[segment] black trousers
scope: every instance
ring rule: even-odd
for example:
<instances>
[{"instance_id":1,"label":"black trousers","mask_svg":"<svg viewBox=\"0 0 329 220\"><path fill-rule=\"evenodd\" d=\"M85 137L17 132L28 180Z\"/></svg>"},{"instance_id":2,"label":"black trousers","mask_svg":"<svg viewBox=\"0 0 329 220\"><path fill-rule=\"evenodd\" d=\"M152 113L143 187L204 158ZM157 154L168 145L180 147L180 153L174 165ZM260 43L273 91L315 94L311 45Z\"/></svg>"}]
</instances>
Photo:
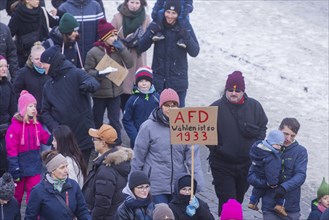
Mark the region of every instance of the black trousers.
<instances>
[{"instance_id":1,"label":"black trousers","mask_svg":"<svg viewBox=\"0 0 329 220\"><path fill-rule=\"evenodd\" d=\"M235 199L242 204L245 194L249 187L249 185L247 181L247 177L250 165L250 161L240 164L235 164L217 160L215 163L211 162L210 165L213 177L213 184L215 189L216 195L219 201L218 206L218 213L220 217L222 209L223 204L225 203L230 199Z\"/></svg>"}]
</instances>

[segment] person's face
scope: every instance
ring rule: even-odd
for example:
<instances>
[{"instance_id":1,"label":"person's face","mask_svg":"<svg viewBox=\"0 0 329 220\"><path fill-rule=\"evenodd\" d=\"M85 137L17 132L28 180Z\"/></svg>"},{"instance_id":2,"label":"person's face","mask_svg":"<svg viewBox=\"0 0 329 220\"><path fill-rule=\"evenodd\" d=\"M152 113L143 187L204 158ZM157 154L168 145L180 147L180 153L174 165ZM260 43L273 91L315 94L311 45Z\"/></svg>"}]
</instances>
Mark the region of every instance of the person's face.
<instances>
[{"instance_id":1,"label":"person's face","mask_svg":"<svg viewBox=\"0 0 329 220\"><path fill-rule=\"evenodd\" d=\"M40 61L41 54L45 51L43 50L36 50L38 51L33 51L31 54L31 58L30 58L32 63L36 66L40 68L42 68L42 63Z\"/></svg>"},{"instance_id":2,"label":"person's face","mask_svg":"<svg viewBox=\"0 0 329 220\"><path fill-rule=\"evenodd\" d=\"M166 21L169 25L174 25L176 23L178 16L177 12L176 12L173 10L166 10L164 14Z\"/></svg>"},{"instance_id":3,"label":"person's face","mask_svg":"<svg viewBox=\"0 0 329 220\"><path fill-rule=\"evenodd\" d=\"M37 112L36 105L35 103L32 103L28 105L26 110L26 114L30 117L36 116Z\"/></svg>"},{"instance_id":4,"label":"person's face","mask_svg":"<svg viewBox=\"0 0 329 220\"><path fill-rule=\"evenodd\" d=\"M93 136L92 140L93 139L95 150L97 153L101 153L102 154L104 147L106 144L105 142L98 138L94 138Z\"/></svg>"},{"instance_id":5,"label":"person's face","mask_svg":"<svg viewBox=\"0 0 329 220\"><path fill-rule=\"evenodd\" d=\"M149 90L151 86L151 82L145 79L143 79L139 81L137 87L138 85L138 87L142 92L146 92L149 91Z\"/></svg>"},{"instance_id":6,"label":"person's face","mask_svg":"<svg viewBox=\"0 0 329 220\"><path fill-rule=\"evenodd\" d=\"M150 185L146 184L141 184L143 185L140 185L134 188L133 191L135 192L133 192L137 198L139 198L143 199L147 198L148 195L150 190Z\"/></svg>"},{"instance_id":7,"label":"person's face","mask_svg":"<svg viewBox=\"0 0 329 220\"><path fill-rule=\"evenodd\" d=\"M319 201L319 203L321 203L325 208L329 208L329 195L326 195L322 197Z\"/></svg>"},{"instance_id":8,"label":"person's face","mask_svg":"<svg viewBox=\"0 0 329 220\"><path fill-rule=\"evenodd\" d=\"M127 2L127 6L129 10L133 12L139 10L139 9L141 5L140 0L130 0Z\"/></svg>"},{"instance_id":9,"label":"person's face","mask_svg":"<svg viewBox=\"0 0 329 220\"><path fill-rule=\"evenodd\" d=\"M26 0L26 6L29 8L37 8L39 6L40 2L40 0Z\"/></svg>"},{"instance_id":10,"label":"person's face","mask_svg":"<svg viewBox=\"0 0 329 220\"><path fill-rule=\"evenodd\" d=\"M67 36L69 40L69 41L73 42L78 41L79 36L79 32L78 31L74 31L69 35L67 35Z\"/></svg>"},{"instance_id":11,"label":"person's face","mask_svg":"<svg viewBox=\"0 0 329 220\"><path fill-rule=\"evenodd\" d=\"M62 180L67 178L68 174L68 165L69 164L65 163L63 164L62 164L51 173L53 178L55 178L59 180Z\"/></svg>"},{"instance_id":12,"label":"person's face","mask_svg":"<svg viewBox=\"0 0 329 220\"><path fill-rule=\"evenodd\" d=\"M7 77L8 73L8 71L9 65L8 65L6 60L5 59L1 59L0 62L0 79L4 77Z\"/></svg>"},{"instance_id":13,"label":"person's face","mask_svg":"<svg viewBox=\"0 0 329 220\"><path fill-rule=\"evenodd\" d=\"M227 89L226 92L226 98L230 101L228 102L234 103L238 103L242 98L244 94L244 92L238 89Z\"/></svg>"},{"instance_id":14,"label":"person's face","mask_svg":"<svg viewBox=\"0 0 329 220\"><path fill-rule=\"evenodd\" d=\"M172 101L167 101L169 102L165 102L162 106L163 107L161 107L164 114L165 115L168 117L169 117L169 113L170 109L174 109L178 108L178 104L177 103Z\"/></svg>"},{"instance_id":15,"label":"person's face","mask_svg":"<svg viewBox=\"0 0 329 220\"><path fill-rule=\"evenodd\" d=\"M286 147L291 145L295 140L297 134L295 133L290 129L286 126L284 126L284 127L281 131L283 132L285 140L284 141L284 146Z\"/></svg>"},{"instance_id":16,"label":"person's face","mask_svg":"<svg viewBox=\"0 0 329 220\"><path fill-rule=\"evenodd\" d=\"M113 45L113 42L117 40L118 39L117 35L114 35L110 37L105 41L105 44L109 45Z\"/></svg>"},{"instance_id":17,"label":"person's face","mask_svg":"<svg viewBox=\"0 0 329 220\"><path fill-rule=\"evenodd\" d=\"M182 195L191 195L191 189L192 191L191 187L187 187L189 186L185 187L184 187L180 189L179 193Z\"/></svg>"},{"instance_id":18,"label":"person's face","mask_svg":"<svg viewBox=\"0 0 329 220\"><path fill-rule=\"evenodd\" d=\"M46 63L42 63L41 61L41 68L45 69L45 74L48 74L50 68L50 64Z\"/></svg>"},{"instance_id":19,"label":"person's face","mask_svg":"<svg viewBox=\"0 0 329 220\"><path fill-rule=\"evenodd\" d=\"M53 136L52 144L55 150L56 148L57 150L57 141L55 137Z\"/></svg>"}]
</instances>

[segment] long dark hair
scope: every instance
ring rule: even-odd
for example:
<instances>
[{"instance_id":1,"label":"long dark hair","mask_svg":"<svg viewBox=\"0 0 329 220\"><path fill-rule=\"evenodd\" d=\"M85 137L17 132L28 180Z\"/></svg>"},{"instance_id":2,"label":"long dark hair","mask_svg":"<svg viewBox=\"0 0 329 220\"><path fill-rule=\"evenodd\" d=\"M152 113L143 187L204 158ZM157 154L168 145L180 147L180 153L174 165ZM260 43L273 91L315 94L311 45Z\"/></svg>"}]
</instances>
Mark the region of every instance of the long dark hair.
<instances>
[{"instance_id":1,"label":"long dark hair","mask_svg":"<svg viewBox=\"0 0 329 220\"><path fill-rule=\"evenodd\" d=\"M80 149L79 148L76 140L73 133L69 127L65 125L58 125L53 131L53 135L56 140L57 144L57 148L56 150L64 156L66 157L66 156L70 157L74 160L81 170L84 177L86 177L87 171L87 167L85 163Z\"/></svg>"}]
</instances>

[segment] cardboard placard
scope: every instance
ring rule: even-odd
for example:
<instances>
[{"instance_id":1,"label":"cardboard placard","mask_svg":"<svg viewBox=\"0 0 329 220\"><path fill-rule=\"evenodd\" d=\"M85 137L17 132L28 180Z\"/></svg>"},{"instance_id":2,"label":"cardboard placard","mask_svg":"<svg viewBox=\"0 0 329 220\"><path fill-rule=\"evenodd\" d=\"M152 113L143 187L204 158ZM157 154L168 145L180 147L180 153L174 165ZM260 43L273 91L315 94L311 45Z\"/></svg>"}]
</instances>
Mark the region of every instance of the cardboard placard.
<instances>
[{"instance_id":1,"label":"cardboard placard","mask_svg":"<svg viewBox=\"0 0 329 220\"><path fill-rule=\"evenodd\" d=\"M106 77L114 83L115 85L120 86L128 74L128 70L124 67L118 63L105 53L105 54L95 68L96 70L100 71L110 66L114 68L118 69L118 71L110 73Z\"/></svg>"},{"instance_id":2,"label":"cardboard placard","mask_svg":"<svg viewBox=\"0 0 329 220\"><path fill-rule=\"evenodd\" d=\"M218 107L214 106L208 107L194 107L171 109L169 110L170 132L171 140L171 144L192 144L217 145L217 125Z\"/></svg>"}]
</instances>

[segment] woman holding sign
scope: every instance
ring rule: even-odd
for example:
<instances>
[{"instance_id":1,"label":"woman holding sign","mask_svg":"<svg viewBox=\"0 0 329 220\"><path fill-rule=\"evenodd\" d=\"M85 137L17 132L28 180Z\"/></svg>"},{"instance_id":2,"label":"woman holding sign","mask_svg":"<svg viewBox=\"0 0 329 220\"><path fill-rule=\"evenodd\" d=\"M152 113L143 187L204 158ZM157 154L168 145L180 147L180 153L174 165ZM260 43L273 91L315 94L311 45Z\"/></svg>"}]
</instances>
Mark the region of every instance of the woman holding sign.
<instances>
[{"instance_id":1,"label":"woman holding sign","mask_svg":"<svg viewBox=\"0 0 329 220\"><path fill-rule=\"evenodd\" d=\"M152 112L148 120L145 121L141 126L135 142L134 155L131 166L131 171L140 170L144 172L148 176L152 186L151 191L154 204L163 203L168 203L171 201L174 191L174 186L180 176L190 173L191 167L191 147L188 145L183 145L171 144L170 139L169 116L170 109L179 107L179 99L178 94L171 88L163 90L160 97L159 107ZM199 154L199 147L195 146L194 156L195 175L196 179L200 186L199 189L203 188L204 179L203 179Z\"/></svg>"},{"instance_id":2,"label":"woman holding sign","mask_svg":"<svg viewBox=\"0 0 329 220\"><path fill-rule=\"evenodd\" d=\"M116 63L123 67L128 68L132 67L134 62L130 53L120 40L118 40L117 31L112 24L107 22L105 19L101 19L98 24L98 30L99 40L94 43L94 47L87 53L85 64L85 69L88 73L96 78L100 84L100 88L92 95L93 99L93 115L96 128L99 127L103 124L103 119L106 108L107 110L109 124L114 127L118 135L117 145L121 143L121 126L119 118L120 116L120 96L123 92L122 86L116 84L110 80L109 80L107 76L112 73L117 72L118 68L115 68L109 64L100 70L96 68L102 59L106 58L115 61L112 63Z\"/></svg>"}]
</instances>

